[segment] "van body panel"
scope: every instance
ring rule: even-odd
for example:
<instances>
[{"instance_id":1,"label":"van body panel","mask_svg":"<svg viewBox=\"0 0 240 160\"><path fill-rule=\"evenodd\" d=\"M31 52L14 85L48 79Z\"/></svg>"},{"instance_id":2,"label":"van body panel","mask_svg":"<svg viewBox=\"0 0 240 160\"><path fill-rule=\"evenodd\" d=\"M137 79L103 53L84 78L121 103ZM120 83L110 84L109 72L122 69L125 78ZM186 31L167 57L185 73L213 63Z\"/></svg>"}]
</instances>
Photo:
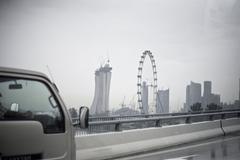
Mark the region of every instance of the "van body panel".
<instances>
[{"instance_id":1,"label":"van body panel","mask_svg":"<svg viewBox=\"0 0 240 160\"><path fill-rule=\"evenodd\" d=\"M12 120L10 121L0 120L0 158L6 156L15 156L35 154L41 154L41 159L68 160L76 160L76 153L74 137L74 132L72 123L71 118L63 101L61 97L55 87L45 75L37 72L18 69L11 69L0 67L0 77L13 77L18 78L29 79L43 82L49 88L56 98L63 113L65 126L65 132L61 133L44 133L41 122L29 120L31 121L16 121Z\"/></svg>"}]
</instances>

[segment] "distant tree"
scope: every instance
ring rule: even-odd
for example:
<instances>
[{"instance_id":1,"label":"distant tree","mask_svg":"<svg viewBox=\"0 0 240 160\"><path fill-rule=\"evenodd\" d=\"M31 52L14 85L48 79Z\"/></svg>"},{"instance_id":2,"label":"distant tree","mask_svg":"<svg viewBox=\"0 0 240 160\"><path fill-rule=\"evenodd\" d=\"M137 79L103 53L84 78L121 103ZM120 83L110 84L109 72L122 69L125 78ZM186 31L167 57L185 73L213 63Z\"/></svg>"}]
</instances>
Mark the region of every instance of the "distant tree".
<instances>
[{"instance_id":1,"label":"distant tree","mask_svg":"<svg viewBox=\"0 0 240 160\"><path fill-rule=\"evenodd\" d=\"M201 103L196 103L194 104L190 107L192 112L199 112L203 110L202 105L201 107Z\"/></svg>"},{"instance_id":2,"label":"distant tree","mask_svg":"<svg viewBox=\"0 0 240 160\"><path fill-rule=\"evenodd\" d=\"M78 114L75 108L69 108L69 112L72 118L76 118L78 115Z\"/></svg>"},{"instance_id":3,"label":"distant tree","mask_svg":"<svg viewBox=\"0 0 240 160\"><path fill-rule=\"evenodd\" d=\"M208 105L207 106L206 110L211 111L217 110L221 110L222 108L222 107L214 103L212 103Z\"/></svg>"}]
</instances>

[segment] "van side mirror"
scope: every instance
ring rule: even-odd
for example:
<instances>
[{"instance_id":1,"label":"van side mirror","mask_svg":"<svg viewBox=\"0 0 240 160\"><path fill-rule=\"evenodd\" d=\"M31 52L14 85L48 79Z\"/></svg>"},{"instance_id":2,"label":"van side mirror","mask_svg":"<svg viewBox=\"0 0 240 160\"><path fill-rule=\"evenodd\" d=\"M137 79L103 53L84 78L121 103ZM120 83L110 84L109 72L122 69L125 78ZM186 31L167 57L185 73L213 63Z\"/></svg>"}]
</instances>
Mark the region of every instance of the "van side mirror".
<instances>
[{"instance_id":1,"label":"van side mirror","mask_svg":"<svg viewBox=\"0 0 240 160\"><path fill-rule=\"evenodd\" d=\"M83 106L81 108L80 106L79 113L79 124L80 128L84 128L82 129L88 128L89 124L89 109L87 107Z\"/></svg>"}]
</instances>

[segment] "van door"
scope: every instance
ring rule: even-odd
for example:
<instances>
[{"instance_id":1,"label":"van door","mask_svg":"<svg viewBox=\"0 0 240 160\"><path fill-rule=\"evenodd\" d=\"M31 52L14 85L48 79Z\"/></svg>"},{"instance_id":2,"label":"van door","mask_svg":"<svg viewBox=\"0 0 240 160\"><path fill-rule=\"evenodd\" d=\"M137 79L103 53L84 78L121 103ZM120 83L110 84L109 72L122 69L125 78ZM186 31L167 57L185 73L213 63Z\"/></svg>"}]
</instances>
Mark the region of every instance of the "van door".
<instances>
[{"instance_id":1,"label":"van door","mask_svg":"<svg viewBox=\"0 0 240 160\"><path fill-rule=\"evenodd\" d=\"M70 140L71 142L71 133L67 132L65 119L62 108L60 107L60 103L52 91L50 86L46 82L35 79L26 79L8 76L0 76L0 160L21 159L27 160L42 159L55 159L53 160L71 159L70 151L71 147Z\"/></svg>"}]
</instances>

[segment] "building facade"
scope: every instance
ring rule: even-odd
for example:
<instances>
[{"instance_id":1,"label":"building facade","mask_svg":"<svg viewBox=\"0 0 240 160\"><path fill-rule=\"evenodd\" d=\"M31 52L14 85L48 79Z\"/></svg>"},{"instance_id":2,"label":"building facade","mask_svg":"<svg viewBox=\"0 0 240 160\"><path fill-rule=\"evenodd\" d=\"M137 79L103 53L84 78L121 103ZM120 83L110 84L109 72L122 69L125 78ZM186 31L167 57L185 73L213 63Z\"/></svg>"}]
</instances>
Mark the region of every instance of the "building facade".
<instances>
[{"instance_id":1,"label":"building facade","mask_svg":"<svg viewBox=\"0 0 240 160\"><path fill-rule=\"evenodd\" d=\"M143 112L144 114L148 114L149 107L148 102L148 86L146 81L143 81L142 88L142 102Z\"/></svg>"},{"instance_id":2,"label":"building facade","mask_svg":"<svg viewBox=\"0 0 240 160\"><path fill-rule=\"evenodd\" d=\"M208 102L208 106L210 104L217 104L215 105L220 106L220 95L218 94L211 94L211 98L209 104Z\"/></svg>"},{"instance_id":3,"label":"building facade","mask_svg":"<svg viewBox=\"0 0 240 160\"><path fill-rule=\"evenodd\" d=\"M190 87L190 106L192 106L194 104L198 103L202 103L201 88L201 84L199 83L191 82Z\"/></svg>"},{"instance_id":4,"label":"building facade","mask_svg":"<svg viewBox=\"0 0 240 160\"><path fill-rule=\"evenodd\" d=\"M201 89L201 85L200 83L196 83L191 81L190 85L187 85L186 90L186 97L185 110L187 111L191 111L191 106L192 106L197 103L202 103Z\"/></svg>"},{"instance_id":5,"label":"building facade","mask_svg":"<svg viewBox=\"0 0 240 160\"><path fill-rule=\"evenodd\" d=\"M102 66L98 69L95 72L95 92L94 97L90 110L90 114L93 115L107 115L109 111L109 96L111 77L111 72L112 68L110 67L109 60L102 68Z\"/></svg>"},{"instance_id":6,"label":"building facade","mask_svg":"<svg viewBox=\"0 0 240 160\"><path fill-rule=\"evenodd\" d=\"M211 104L209 103L213 100L212 91L212 85L211 81L204 81L204 88L202 102L202 106L204 110L205 110L208 104Z\"/></svg>"},{"instance_id":7,"label":"building facade","mask_svg":"<svg viewBox=\"0 0 240 160\"><path fill-rule=\"evenodd\" d=\"M165 90L158 90L157 95L157 113L169 113L169 89Z\"/></svg>"},{"instance_id":8,"label":"building facade","mask_svg":"<svg viewBox=\"0 0 240 160\"><path fill-rule=\"evenodd\" d=\"M190 103L190 85L187 85L186 90L186 102L184 104L184 110L186 113L189 109Z\"/></svg>"},{"instance_id":9,"label":"building facade","mask_svg":"<svg viewBox=\"0 0 240 160\"><path fill-rule=\"evenodd\" d=\"M204 81L204 91L202 101L202 105L204 110L206 110L208 105L212 104L216 104L216 105L220 106L220 96L221 95L212 93L212 85L211 81Z\"/></svg>"}]
</instances>

